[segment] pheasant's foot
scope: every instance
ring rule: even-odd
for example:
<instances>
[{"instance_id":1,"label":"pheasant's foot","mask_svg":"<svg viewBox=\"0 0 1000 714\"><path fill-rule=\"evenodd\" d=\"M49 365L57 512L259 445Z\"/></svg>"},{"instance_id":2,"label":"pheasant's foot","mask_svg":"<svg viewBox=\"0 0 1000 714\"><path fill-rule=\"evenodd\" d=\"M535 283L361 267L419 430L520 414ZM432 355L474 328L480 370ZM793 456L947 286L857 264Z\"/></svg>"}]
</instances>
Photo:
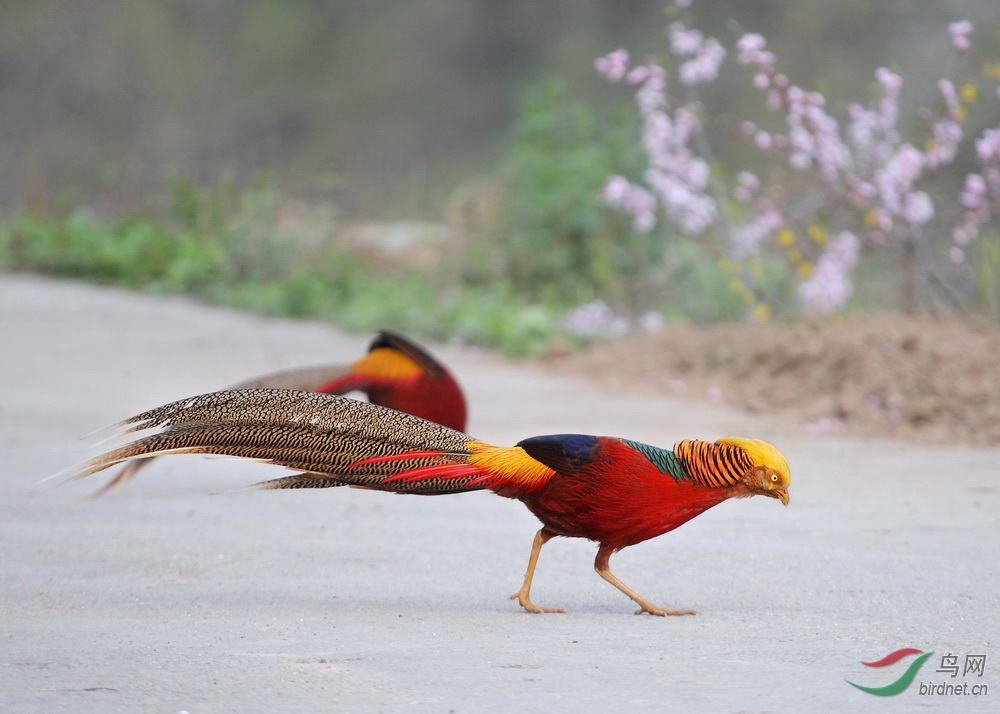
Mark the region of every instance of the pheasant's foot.
<instances>
[{"instance_id":1,"label":"pheasant's foot","mask_svg":"<svg viewBox=\"0 0 1000 714\"><path fill-rule=\"evenodd\" d=\"M693 610L675 610L659 607L647 602L640 603L640 609L635 612L636 615L647 613L656 616L670 616L693 615L697 612Z\"/></svg>"},{"instance_id":2,"label":"pheasant's foot","mask_svg":"<svg viewBox=\"0 0 1000 714\"><path fill-rule=\"evenodd\" d=\"M523 608L528 612L537 614L542 613L562 613L566 611L561 608L543 608L536 605L524 594L519 592L510 596L510 599L516 599Z\"/></svg>"}]
</instances>

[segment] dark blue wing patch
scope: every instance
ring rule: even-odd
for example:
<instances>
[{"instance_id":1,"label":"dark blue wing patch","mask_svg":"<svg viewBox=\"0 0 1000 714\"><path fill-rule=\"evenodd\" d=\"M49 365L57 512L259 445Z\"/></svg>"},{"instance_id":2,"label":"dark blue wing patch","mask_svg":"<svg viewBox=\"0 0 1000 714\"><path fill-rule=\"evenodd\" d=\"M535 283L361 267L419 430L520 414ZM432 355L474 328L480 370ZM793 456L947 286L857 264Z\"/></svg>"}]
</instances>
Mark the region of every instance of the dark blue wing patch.
<instances>
[{"instance_id":1,"label":"dark blue wing patch","mask_svg":"<svg viewBox=\"0 0 1000 714\"><path fill-rule=\"evenodd\" d=\"M607 457L601 455L599 439L595 436L574 434L558 434L533 437L520 441L516 446L523 448L529 456L559 473L567 475L582 475L591 471L587 468L598 459L608 461Z\"/></svg>"}]
</instances>

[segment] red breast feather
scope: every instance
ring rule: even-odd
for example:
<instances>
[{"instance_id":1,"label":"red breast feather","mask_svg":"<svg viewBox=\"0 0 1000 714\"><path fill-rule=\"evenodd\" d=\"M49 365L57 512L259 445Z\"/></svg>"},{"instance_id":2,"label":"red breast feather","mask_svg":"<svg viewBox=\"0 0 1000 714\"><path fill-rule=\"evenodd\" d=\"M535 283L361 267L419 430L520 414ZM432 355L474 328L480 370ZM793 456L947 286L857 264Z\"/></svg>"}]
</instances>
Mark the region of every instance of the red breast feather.
<instances>
[{"instance_id":1,"label":"red breast feather","mask_svg":"<svg viewBox=\"0 0 1000 714\"><path fill-rule=\"evenodd\" d=\"M725 489L710 488L663 473L644 456L616 437L588 437L593 440L589 461L578 461L573 473L558 473L536 492L521 498L527 507L551 530L561 535L588 538L617 550L655 537L674 529L730 496Z\"/></svg>"}]
</instances>

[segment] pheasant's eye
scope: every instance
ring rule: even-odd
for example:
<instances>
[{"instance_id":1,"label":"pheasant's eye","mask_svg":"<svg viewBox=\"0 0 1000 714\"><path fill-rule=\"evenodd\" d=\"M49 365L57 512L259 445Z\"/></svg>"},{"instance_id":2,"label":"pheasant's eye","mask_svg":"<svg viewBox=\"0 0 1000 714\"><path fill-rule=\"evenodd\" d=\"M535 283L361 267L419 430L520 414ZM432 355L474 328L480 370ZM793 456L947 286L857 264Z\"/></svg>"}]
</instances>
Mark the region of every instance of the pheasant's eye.
<instances>
[{"instance_id":1,"label":"pheasant's eye","mask_svg":"<svg viewBox=\"0 0 1000 714\"><path fill-rule=\"evenodd\" d=\"M775 483L778 481L778 476L776 473L772 473L770 477L771 481Z\"/></svg>"}]
</instances>

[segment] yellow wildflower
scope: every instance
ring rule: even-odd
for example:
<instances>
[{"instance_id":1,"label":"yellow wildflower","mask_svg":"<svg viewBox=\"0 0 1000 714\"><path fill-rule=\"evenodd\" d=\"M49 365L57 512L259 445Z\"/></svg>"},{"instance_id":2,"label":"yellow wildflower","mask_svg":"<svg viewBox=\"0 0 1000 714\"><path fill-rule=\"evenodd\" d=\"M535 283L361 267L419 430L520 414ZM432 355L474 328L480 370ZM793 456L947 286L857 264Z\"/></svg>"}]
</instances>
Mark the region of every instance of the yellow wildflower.
<instances>
[{"instance_id":1,"label":"yellow wildflower","mask_svg":"<svg viewBox=\"0 0 1000 714\"><path fill-rule=\"evenodd\" d=\"M820 245L822 245L826 243L828 239L828 234L826 230L815 224L811 224L807 230L807 234L811 240Z\"/></svg>"},{"instance_id":2,"label":"yellow wildflower","mask_svg":"<svg viewBox=\"0 0 1000 714\"><path fill-rule=\"evenodd\" d=\"M718 267L724 272L730 274L737 274L739 271L739 267L735 261L727 257L723 257L718 260Z\"/></svg>"}]
</instances>

